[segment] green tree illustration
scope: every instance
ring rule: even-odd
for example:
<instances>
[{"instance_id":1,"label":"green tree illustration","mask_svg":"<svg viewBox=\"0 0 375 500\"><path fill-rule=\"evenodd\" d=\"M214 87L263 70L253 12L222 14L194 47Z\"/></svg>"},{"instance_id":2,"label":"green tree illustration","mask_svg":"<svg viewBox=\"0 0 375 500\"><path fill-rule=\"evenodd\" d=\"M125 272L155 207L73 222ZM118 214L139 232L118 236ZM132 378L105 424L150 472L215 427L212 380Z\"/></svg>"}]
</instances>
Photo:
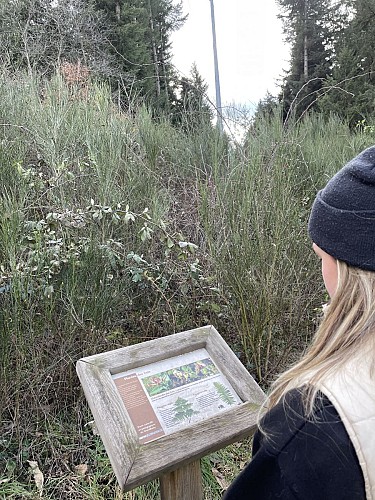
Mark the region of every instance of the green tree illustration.
<instances>
[{"instance_id":1,"label":"green tree illustration","mask_svg":"<svg viewBox=\"0 0 375 500\"><path fill-rule=\"evenodd\" d=\"M181 422L187 419L190 423L191 418L194 414L198 414L199 412L193 410L192 407L192 403L183 398L179 397L175 402L173 407L174 415L173 421L176 422Z\"/></svg>"},{"instance_id":2,"label":"green tree illustration","mask_svg":"<svg viewBox=\"0 0 375 500\"><path fill-rule=\"evenodd\" d=\"M222 384L218 382L214 382L214 386L221 400L226 404L230 406L234 404L235 404L235 400L231 392L227 387Z\"/></svg>"}]
</instances>

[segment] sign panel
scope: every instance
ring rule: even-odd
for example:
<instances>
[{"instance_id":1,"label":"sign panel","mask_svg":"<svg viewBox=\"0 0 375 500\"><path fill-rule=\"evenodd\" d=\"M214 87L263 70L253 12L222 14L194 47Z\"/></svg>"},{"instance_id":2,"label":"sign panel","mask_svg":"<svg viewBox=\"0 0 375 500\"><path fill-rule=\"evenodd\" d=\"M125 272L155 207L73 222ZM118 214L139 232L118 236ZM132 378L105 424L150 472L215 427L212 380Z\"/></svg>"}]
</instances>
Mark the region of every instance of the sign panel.
<instances>
[{"instance_id":1,"label":"sign panel","mask_svg":"<svg viewBox=\"0 0 375 500\"><path fill-rule=\"evenodd\" d=\"M220 413L242 402L229 382L216 365L205 348L197 350L112 376L142 444L149 442Z\"/></svg>"},{"instance_id":2,"label":"sign panel","mask_svg":"<svg viewBox=\"0 0 375 500\"><path fill-rule=\"evenodd\" d=\"M213 326L206 326L83 358L77 362L77 372L100 434L121 488L126 491L196 460L207 454L253 433L256 427L257 417L266 396L224 340Z\"/></svg>"}]
</instances>

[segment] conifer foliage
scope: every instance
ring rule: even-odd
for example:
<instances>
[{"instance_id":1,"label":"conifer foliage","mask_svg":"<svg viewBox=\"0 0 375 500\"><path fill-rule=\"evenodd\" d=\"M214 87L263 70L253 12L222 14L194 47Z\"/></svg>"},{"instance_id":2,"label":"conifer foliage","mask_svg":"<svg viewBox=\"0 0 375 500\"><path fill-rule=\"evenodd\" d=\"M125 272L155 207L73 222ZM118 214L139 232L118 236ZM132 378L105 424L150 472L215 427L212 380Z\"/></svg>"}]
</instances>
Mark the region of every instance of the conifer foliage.
<instances>
[{"instance_id":1,"label":"conifer foliage","mask_svg":"<svg viewBox=\"0 0 375 500\"><path fill-rule=\"evenodd\" d=\"M332 11L329 0L278 0L283 12L284 30L287 39L291 44L291 61L290 68L284 80L282 91L285 117L293 110L299 116L306 110L315 106L316 100L316 93L322 88L324 80L332 63L332 39L330 25Z\"/></svg>"},{"instance_id":2,"label":"conifer foliage","mask_svg":"<svg viewBox=\"0 0 375 500\"><path fill-rule=\"evenodd\" d=\"M112 29L110 40L112 54L118 59L123 73L126 93L133 96L142 96L153 109L168 111L174 98L173 91L174 75L171 64L171 48L170 37L172 32L180 28L186 19L182 14L182 3L175 4L170 0L127 0L123 2L116 0L97 0L96 6L106 17Z\"/></svg>"},{"instance_id":3,"label":"conifer foliage","mask_svg":"<svg viewBox=\"0 0 375 500\"><path fill-rule=\"evenodd\" d=\"M212 117L212 110L208 104L206 98L207 85L201 76L195 64L193 64L189 77L182 77L178 84L178 95L174 102L173 121L181 126L187 131L196 132L201 128L210 124Z\"/></svg>"},{"instance_id":4,"label":"conifer foliage","mask_svg":"<svg viewBox=\"0 0 375 500\"><path fill-rule=\"evenodd\" d=\"M375 69L375 0L277 0L280 7L280 17L283 21L285 39L291 44L291 53L290 66L283 78L279 100L282 104L284 121L293 116L299 119L312 109L327 116L333 113L348 121L352 127L360 123L371 121L375 114L375 93L374 89ZM268 102L261 102L257 112L262 115L272 113L275 106L269 106L269 95Z\"/></svg>"},{"instance_id":5,"label":"conifer foliage","mask_svg":"<svg viewBox=\"0 0 375 500\"><path fill-rule=\"evenodd\" d=\"M336 58L332 73L327 79L329 91L322 102L321 108L327 113L332 112L348 120L352 127L361 122L371 120L375 113L375 4L374 0L353 0L343 2L343 6L348 14L346 18L349 19L345 30L342 30L336 44Z\"/></svg>"}]
</instances>

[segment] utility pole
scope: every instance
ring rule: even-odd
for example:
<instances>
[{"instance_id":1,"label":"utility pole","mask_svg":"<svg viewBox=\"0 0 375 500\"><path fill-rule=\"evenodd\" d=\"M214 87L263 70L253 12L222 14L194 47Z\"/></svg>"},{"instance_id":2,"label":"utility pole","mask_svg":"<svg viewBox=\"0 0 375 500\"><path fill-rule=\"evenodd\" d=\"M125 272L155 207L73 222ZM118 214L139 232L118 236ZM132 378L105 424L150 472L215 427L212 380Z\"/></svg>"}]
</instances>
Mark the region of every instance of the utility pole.
<instances>
[{"instance_id":1,"label":"utility pole","mask_svg":"<svg viewBox=\"0 0 375 500\"><path fill-rule=\"evenodd\" d=\"M214 4L213 0L210 0L211 10L212 35L213 39L214 64L215 72L215 81L216 97L217 119L217 126L222 133L223 129L222 112L221 98L220 85L218 63L217 49L216 38L215 19L214 8Z\"/></svg>"}]
</instances>

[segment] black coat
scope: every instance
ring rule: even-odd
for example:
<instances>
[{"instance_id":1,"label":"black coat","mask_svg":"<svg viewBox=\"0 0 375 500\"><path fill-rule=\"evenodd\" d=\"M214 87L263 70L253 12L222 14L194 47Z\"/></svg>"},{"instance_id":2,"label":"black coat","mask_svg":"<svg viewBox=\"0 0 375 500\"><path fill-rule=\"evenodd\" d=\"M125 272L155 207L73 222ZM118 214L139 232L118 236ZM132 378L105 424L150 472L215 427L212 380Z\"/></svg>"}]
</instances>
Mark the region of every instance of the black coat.
<instances>
[{"instance_id":1,"label":"black coat","mask_svg":"<svg viewBox=\"0 0 375 500\"><path fill-rule=\"evenodd\" d=\"M224 496L224 500L277 500L366 500L363 474L355 451L344 426L336 410L327 397L319 394L313 416L306 419L300 390L293 390L286 395L283 401L268 412L263 419L262 428L266 434L257 431L254 437L252 460L231 485Z\"/></svg>"}]
</instances>

